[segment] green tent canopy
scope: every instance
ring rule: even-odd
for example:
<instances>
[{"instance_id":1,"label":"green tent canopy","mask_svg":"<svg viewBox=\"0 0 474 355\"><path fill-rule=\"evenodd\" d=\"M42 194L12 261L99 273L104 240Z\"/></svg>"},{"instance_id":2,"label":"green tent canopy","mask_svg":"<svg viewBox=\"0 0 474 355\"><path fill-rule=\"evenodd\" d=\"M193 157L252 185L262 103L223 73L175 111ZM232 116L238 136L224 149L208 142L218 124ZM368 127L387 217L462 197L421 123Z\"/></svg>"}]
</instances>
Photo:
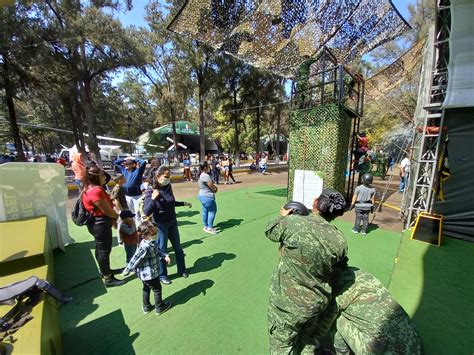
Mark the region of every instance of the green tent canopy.
<instances>
[{"instance_id":1,"label":"green tent canopy","mask_svg":"<svg viewBox=\"0 0 474 355\"><path fill-rule=\"evenodd\" d=\"M172 139L173 131L172 123L170 123L154 129L139 136L137 140L137 144L142 146L149 151L160 151L167 150L172 144L169 139ZM178 150L187 150L191 152L199 152L199 126L189 121L175 121L178 142L187 147L187 149L181 146ZM206 152L216 152L218 149L214 141L210 139L208 133L205 132L205 146Z\"/></svg>"}]
</instances>

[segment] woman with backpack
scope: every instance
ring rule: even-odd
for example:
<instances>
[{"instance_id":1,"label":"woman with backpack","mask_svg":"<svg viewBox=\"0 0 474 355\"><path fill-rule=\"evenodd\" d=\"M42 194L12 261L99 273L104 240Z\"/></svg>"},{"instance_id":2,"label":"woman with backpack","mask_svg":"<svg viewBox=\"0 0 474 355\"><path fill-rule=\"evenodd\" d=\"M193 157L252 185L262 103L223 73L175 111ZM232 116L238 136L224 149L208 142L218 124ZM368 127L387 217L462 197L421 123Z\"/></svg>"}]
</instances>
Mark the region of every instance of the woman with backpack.
<instances>
[{"instance_id":1,"label":"woman with backpack","mask_svg":"<svg viewBox=\"0 0 474 355\"><path fill-rule=\"evenodd\" d=\"M112 226L116 224L118 215L113 208L112 202L109 196L102 187L105 183L106 177L103 170L96 166L86 168L84 183L81 197L84 207L93 217L87 225L89 233L94 237L96 246L95 251L95 256L106 287L120 286L126 282L122 280L118 280L113 276L113 272L110 267L110 255L112 247Z\"/></svg>"}]
</instances>

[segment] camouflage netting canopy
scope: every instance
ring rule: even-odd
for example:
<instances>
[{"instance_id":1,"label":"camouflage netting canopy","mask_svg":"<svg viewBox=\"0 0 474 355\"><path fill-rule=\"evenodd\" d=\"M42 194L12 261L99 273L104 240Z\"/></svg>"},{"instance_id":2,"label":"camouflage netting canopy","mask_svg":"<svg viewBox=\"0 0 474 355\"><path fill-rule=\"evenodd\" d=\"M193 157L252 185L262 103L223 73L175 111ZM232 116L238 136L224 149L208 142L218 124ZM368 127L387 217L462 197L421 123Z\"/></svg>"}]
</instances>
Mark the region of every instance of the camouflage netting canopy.
<instances>
[{"instance_id":1,"label":"camouflage netting canopy","mask_svg":"<svg viewBox=\"0 0 474 355\"><path fill-rule=\"evenodd\" d=\"M365 81L365 95L367 100L375 100L386 94L404 81L417 70L420 69L422 63L423 55L426 46L426 38L419 41L394 62L370 78Z\"/></svg>"},{"instance_id":2,"label":"camouflage netting canopy","mask_svg":"<svg viewBox=\"0 0 474 355\"><path fill-rule=\"evenodd\" d=\"M329 48L340 63L345 63L397 37L411 28L389 0L259 0L187 0L167 29L192 38L235 56L257 67L263 68L286 77L294 77L297 68L304 61L319 54L325 47Z\"/></svg>"}]
</instances>

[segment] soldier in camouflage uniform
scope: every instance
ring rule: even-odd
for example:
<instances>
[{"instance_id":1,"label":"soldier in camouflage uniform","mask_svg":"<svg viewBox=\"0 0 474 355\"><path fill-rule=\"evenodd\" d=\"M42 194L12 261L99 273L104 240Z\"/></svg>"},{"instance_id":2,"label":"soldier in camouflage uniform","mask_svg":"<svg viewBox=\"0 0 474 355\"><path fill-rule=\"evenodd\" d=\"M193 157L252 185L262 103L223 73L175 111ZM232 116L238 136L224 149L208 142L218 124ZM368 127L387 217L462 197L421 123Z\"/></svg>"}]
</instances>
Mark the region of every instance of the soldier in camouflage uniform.
<instances>
[{"instance_id":1,"label":"soldier in camouflage uniform","mask_svg":"<svg viewBox=\"0 0 474 355\"><path fill-rule=\"evenodd\" d=\"M372 274L353 268L347 268L336 273L333 277L334 300L321 317L318 330L321 334L330 329L337 316L337 331L334 338L334 347L337 354L347 354L351 351L356 354L422 354L421 340L414 325L408 315L396 301L385 287Z\"/></svg>"},{"instance_id":2,"label":"soldier in camouflage uniform","mask_svg":"<svg viewBox=\"0 0 474 355\"><path fill-rule=\"evenodd\" d=\"M342 195L334 190L325 190L314 205L312 215L305 216L291 212L295 210L282 208L280 212L281 216L270 221L265 229L266 236L272 241L280 243L280 260L278 266L273 275L270 291L270 298L268 314L270 341L271 353L313 354L319 345L317 329L319 316L325 309L332 298L332 289L327 280L337 264L347 265L347 244L343 234L334 226L327 222L344 212L345 201Z\"/></svg>"}]
</instances>

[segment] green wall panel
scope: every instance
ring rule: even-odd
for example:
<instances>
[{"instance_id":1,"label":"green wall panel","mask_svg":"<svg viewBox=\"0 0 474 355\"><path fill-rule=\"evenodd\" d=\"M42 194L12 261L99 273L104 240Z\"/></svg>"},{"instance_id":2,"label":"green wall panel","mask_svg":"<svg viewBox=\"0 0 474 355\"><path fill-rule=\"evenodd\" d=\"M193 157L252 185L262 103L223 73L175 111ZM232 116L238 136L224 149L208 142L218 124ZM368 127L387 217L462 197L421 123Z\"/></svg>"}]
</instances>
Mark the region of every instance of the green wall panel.
<instances>
[{"instance_id":1,"label":"green wall panel","mask_svg":"<svg viewBox=\"0 0 474 355\"><path fill-rule=\"evenodd\" d=\"M294 173L296 169L317 171L322 176L325 188L332 188L345 192L345 174L347 162L351 129L351 119L339 105L333 104L326 104L311 109L292 111L289 118L290 136L289 185L288 196L291 201L293 193Z\"/></svg>"}]
</instances>

